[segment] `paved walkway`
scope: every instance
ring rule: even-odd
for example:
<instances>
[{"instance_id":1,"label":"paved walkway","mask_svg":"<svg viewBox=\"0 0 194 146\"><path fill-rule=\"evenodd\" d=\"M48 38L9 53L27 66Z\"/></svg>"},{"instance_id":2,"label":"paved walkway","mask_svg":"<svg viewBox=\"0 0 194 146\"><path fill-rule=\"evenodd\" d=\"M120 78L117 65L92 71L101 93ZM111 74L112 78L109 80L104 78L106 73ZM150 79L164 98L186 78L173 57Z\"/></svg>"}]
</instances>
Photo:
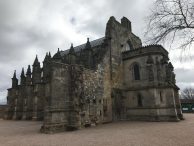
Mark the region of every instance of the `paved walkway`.
<instances>
[{"instance_id":1,"label":"paved walkway","mask_svg":"<svg viewBox=\"0 0 194 146\"><path fill-rule=\"evenodd\" d=\"M0 146L194 146L194 114L185 114L184 116L186 120L179 122L120 122L101 125L77 131L71 132L65 132L51 135L38 133L42 122L14 121L8 121L0 120Z\"/></svg>"}]
</instances>

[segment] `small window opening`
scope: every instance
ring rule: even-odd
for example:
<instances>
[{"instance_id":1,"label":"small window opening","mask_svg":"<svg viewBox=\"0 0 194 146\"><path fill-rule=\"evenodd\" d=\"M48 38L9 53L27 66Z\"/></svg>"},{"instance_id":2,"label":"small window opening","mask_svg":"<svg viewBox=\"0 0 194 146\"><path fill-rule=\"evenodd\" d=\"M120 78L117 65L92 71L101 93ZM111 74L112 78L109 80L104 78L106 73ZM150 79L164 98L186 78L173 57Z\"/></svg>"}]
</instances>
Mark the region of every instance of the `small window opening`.
<instances>
[{"instance_id":1,"label":"small window opening","mask_svg":"<svg viewBox=\"0 0 194 146\"><path fill-rule=\"evenodd\" d=\"M133 67L134 77L135 80L140 80L140 76L139 65L135 64Z\"/></svg>"},{"instance_id":2,"label":"small window opening","mask_svg":"<svg viewBox=\"0 0 194 146\"><path fill-rule=\"evenodd\" d=\"M163 102L162 92L160 90L160 102Z\"/></svg>"},{"instance_id":3,"label":"small window opening","mask_svg":"<svg viewBox=\"0 0 194 146\"><path fill-rule=\"evenodd\" d=\"M142 100L142 96L140 95L138 95L138 106L141 107L143 106Z\"/></svg>"}]
</instances>

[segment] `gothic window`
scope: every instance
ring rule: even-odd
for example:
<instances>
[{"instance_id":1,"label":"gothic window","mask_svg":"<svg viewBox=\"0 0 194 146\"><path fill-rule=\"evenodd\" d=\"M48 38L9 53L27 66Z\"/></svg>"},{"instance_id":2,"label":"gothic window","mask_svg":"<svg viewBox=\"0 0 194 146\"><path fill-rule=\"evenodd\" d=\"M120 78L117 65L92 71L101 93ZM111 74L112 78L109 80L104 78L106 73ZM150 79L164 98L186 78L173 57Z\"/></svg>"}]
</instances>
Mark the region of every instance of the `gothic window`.
<instances>
[{"instance_id":1,"label":"gothic window","mask_svg":"<svg viewBox=\"0 0 194 146\"><path fill-rule=\"evenodd\" d=\"M140 80L140 72L139 65L138 64L134 64L133 66L133 70L134 80Z\"/></svg>"},{"instance_id":2,"label":"gothic window","mask_svg":"<svg viewBox=\"0 0 194 146\"><path fill-rule=\"evenodd\" d=\"M131 50L130 45L128 45L128 42L125 46L125 51L127 51Z\"/></svg>"},{"instance_id":3,"label":"gothic window","mask_svg":"<svg viewBox=\"0 0 194 146\"><path fill-rule=\"evenodd\" d=\"M128 40L127 43L127 49L129 50L133 50L133 46L130 40Z\"/></svg>"},{"instance_id":4,"label":"gothic window","mask_svg":"<svg viewBox=\"0 0 194 146\"><path fill-rule=\"evenodd\" d=\"M143 106L142 97L139 93L137 99L137 101L138 107L142 107Z\"/></svg>"}]
</instances>

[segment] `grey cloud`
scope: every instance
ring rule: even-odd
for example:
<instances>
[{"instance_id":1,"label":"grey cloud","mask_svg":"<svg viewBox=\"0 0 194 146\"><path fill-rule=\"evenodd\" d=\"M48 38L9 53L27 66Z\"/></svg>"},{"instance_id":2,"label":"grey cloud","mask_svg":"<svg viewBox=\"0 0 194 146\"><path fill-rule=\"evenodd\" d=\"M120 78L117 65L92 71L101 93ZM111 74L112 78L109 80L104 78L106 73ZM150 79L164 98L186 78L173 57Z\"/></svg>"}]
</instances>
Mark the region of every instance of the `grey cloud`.
<instances>
[{"instance_id":1,"label":"grey cloud","mask_svg":"<svg viewBox=\"0 0 194 146\"><path fill-rule=\"evenodd\" d=\"M146 16L146 12L148 12L148 8L154 0L147 1L137 0L136 1L134 0L132 1L124 0L121 2L117 0L108 0L110 1L106 1L101 7L98 7L98 4L96 4L97 6L90 7L88 8L88 12L92 11L94 17L92 17L84 22L86 24L83 26L78 27L79 30L84 30L85 32L90 31L88 32L93 32L98 35L101 36L103 36L105 32L104 32L107 20L108 20L110 16L115 16L115 18L119 21L124 16L128 17L131 20L132 24L133 31L143 39L142 27L143 28L145 27L144 22L144 17ZM78 20L80 19L78 18L77 18Z\"/></svg>"},{"instance_id":2,"label":"grey cloud","mask_svg":"<svg viewBox=\"0 0 194 146\"><path fill-rule=\"evenodd\" d=\"M74 25L76 24L76 20L73 16L70 20L71 24Z\"/></svg>"},{"instance_id":3,"label":"grey cloud","mask_svg":"<svg viewBox=\"0 0 194 146\"><path fill-rule=\"evenodd\" d=\"M176 69L175 70L176 77L177 83L177 84L181 90L182 90L187 87L194 87L194 79L193 74L194 76L194 71L191 67L191 69L178 68Z\"/></svg>"}]
</instances>

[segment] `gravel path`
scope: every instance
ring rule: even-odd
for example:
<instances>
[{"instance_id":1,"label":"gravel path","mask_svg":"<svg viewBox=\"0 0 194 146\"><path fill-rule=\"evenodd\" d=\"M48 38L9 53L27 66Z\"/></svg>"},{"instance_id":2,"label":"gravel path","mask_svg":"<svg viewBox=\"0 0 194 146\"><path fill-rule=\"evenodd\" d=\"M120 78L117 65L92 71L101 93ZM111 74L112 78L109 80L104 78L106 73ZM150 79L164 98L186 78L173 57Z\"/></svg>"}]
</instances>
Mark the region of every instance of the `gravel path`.
<instances>
[{"instance_id":1,"label":"gravel path","mask_svg":"<svg viewBox=\"0 0 194 146\"><path fill-rule=\"evenodd\" d=\"M54 134L44 134L38 133L42 122L24 121L10 121L0 120L0 146L194 146L194 114L185 114L184 116L186 120L179 122L120 122L101 125L94 127L89 128L71 132L66 132Z\"/></svg>"}]
</instances>

